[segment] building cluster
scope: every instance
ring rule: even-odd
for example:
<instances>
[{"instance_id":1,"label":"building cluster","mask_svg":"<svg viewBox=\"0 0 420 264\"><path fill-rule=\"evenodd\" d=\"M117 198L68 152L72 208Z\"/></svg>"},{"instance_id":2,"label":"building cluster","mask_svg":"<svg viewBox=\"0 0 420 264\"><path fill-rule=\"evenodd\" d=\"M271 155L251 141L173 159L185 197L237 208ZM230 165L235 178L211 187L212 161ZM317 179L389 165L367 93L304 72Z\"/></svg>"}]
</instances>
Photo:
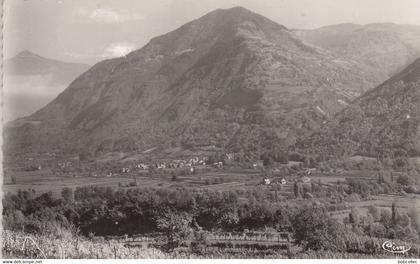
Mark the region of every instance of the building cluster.
<instances>
[{"instance_id":1,"label":"building cluster","mask_svg":"<svg viewBox=\"0 0 420 264\"><path fill-rule=\"evenodd\" d=\"M63 161L65 162L61 162L57 163L57 166L62 169L68 168L73 166L72 162L70 161Z\"/></svg>"},{"instance_id":2,"label":"building cluster","mask_svg":"<svg viewBox=\"0 0 420 264\"><path fill-rule=\"evenodd\" d=\"M193 157L195 158L183 159L178 159L167 161L156 162L151 164L141 163L135 165L136 168L146 170L152 167L158 169L173 169L189 167L198 166L203 166L207 165L207 158L201 157Z\"/></svg>"},{"instance_id":3,"label":"building cluster","mask_svg":"<svg viewBox=\"0 0 420 264\"><path fill-rule=\"evenodd\" d=\"M260 183L263 185L267 185L278 184L283 185L287 184L287 180L284 178L283 178L279 180L274 181L269 178L263 178L262 182Z\"/></svg>"}]
</instances>

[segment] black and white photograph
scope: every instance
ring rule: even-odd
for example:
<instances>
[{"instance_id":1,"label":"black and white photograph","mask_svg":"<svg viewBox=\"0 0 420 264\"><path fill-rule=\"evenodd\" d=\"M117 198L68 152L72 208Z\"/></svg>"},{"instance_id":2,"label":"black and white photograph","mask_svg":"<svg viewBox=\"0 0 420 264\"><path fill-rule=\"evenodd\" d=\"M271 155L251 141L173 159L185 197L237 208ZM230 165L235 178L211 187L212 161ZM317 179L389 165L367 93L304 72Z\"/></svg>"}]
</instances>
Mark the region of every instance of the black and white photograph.
<instances>
[{"instance_id":1,"label":"black and white photograph","mask_svg":"<svg viewBox=\"0 0 420 264\"><path fill-rule=\"evenodd\" d=\"M298 259L305 263L323 260L334 262L416 264L420 257L420 0L2 0L1 116L2 120L1 159L2 190L1 249L2 263L56 263L60 261L90 260L94 263L145 263L149 260L207 262L264 259L270 263L281 263Z\"/></svg>"}]
</instances>

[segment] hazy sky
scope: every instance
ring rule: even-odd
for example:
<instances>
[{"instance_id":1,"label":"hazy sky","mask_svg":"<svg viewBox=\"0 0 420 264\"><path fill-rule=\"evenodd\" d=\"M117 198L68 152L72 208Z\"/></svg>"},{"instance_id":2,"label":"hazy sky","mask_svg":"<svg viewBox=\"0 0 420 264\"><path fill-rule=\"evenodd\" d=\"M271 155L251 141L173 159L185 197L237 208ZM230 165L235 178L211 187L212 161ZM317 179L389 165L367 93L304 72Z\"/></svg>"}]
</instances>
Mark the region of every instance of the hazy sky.
<instances>
[{"instance_id":1,"label":"hazy sky","mask_svg":"<svg viewBox=\"0 0 420 264\"><path fill-rule=\"evenodd\" d=\"M185 23L218 8L227 8L235 6L242 6L271 19L290 28L315 28L327 25L342 23L353 23L362 24L378 22L392 22L402 24L420 24L420 0L111 0L5 0L5 49L6 57L11 57L22 50L27 49L47 57L68 61L86 62L91 64L106 58L123 55L129 51L142 47L153 37L173 30Z\"/></svg>"}]
</instances>

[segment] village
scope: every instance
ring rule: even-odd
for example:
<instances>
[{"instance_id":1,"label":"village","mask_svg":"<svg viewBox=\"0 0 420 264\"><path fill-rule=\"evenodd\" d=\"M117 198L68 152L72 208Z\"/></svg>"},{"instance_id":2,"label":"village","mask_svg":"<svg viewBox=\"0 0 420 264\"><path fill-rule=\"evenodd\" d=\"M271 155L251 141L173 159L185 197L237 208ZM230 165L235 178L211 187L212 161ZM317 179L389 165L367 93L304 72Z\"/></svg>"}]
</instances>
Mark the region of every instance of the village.
<instances>
[{"instance_id":1,"label":"village","mask_svg":"<svg viewBox=\"0 0 420 264\"><path fill-rule=\"evenodd\" d=\"M325 183L325 173L316 168L306 168L302 162L290 161L286 164L275 163L269 166L265 165L262 160L250 160L246 162L240 162L237 153L230 153L214 155L195 155L179 158L164 157L159 159L147 153L141 158L132 159L124 157L120 160L94 161L82 161L76 156L62 156L51 153L28 155L22 158L25 162L20 166L6 167L3 190L7 192L15 193L22 189L32 189L40 193L47 191L53 192L59 198L62 188L70 188L74 190L78 188L90 186L101 186L122 189L126 189L142 187L159 188L177 188L227 190L251 191L256 188L261 188L284 200L293 196L298 184L302 190L309 190L313 182L319 183L321 178ZM313 197L309 191L305 191L305 197ZM336 181L334 177L326 181ZM345 176L340 179L345 182ZM18 166L21 163L15 162Z\"/></svg>"},{"instance_id":2,"label":"village","mask_svg":"<svg viewBox=\"0 0 420 264\"><path fill-rule=\"evenodd\" d=\"M261 176L261 180L258 184L265 185L278 184L285 185L287 182L287 178L293 174L295 180L304 183L310 183L310 175L319 171L315 168L303 168L302 162L290 162L287 164L277 164L269 167L265 166L261 160L255 162L239 163L235 161L235 153L228 153L223 155L217 160L213 160L206 156L196 156L183 159L166 159L154 160L149 162L143 161L135 161L122 163L118 162L113 162L106 164L84 164L75 159L59 162L53 165L53 170L57 173L67 175L71 175L76 178L85 176L97 178L105 177L109 178L112 177L129 176L134 177L155 174L166 174L191 175L195 175L212 171L224 171L228 172L233 168L241 168L255 172ZM29 167L33 170L42 170L43 165Z\"/></svg>"}]
</instances>

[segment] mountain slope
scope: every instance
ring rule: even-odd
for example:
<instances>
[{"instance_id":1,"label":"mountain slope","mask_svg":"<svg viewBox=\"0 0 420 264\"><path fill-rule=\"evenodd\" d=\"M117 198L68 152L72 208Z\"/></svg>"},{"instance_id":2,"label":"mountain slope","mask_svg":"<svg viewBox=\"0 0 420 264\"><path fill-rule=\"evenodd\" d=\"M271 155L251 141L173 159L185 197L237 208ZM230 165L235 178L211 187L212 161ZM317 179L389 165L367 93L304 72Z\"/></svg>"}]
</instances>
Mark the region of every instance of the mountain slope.
<instances>
[{"instance_id":1,"label":"mountain slope","mask_svg":"<svg viewBox=\"0 0 420 264\"><path fill-rule=\"evenodd\" d=\"M377 23L373 24L362 25L352 24L343 24L328 26L312 30L298 30L297 34L301 36L303 40L348 58L362 63L390 76L394 75L420 56L420 26L410 25L400 25L389 23Z\"/></svg>"},{"instance_id":2,"label":"mountain slope","mask_svg":"<svg viewBox=\"0 0 420 264\"><path fill-rule=\"evenodd\" d=\"M368 92L356 100L347 108L337 114L336 119L325 127L322 131L313 135L299 147L310 149L318 154L339 156L357 154L371 156L385 156L389 157L400 156L408 156L415 157L420 155L420 57L405 69L374 89Z\"/></svg>"},{"instance_id":3,"label":"mountain slope","mask_svg":"<svg viewBox=\"0 0 420 264\"><path fill-rule=\"evenodd\" d=\"M123 57L98 63L74 81L69 87L47 106L29 117L9 125L12 137L9 141L23 147L52 146L93 146L98 150L119 149L128 150L143 149L150 146L191 145L216 145L249 149L257 147L247 143L250 137L257 144L265 144L261 138L271 133L275 139L292 141L295 134L306 133L346 106L348 102L381 82L386 77L353 61L341 59L330 52L304 43L292 32L283 26L241 7L224 10L216 10L165 35L152 39L146 46Z\"/></svg>"},{"instance_id":4,"label":"mountain slope","mask_svg":"<svg viewBox=\"0 0 420 264\"><path fill-rule=\"evenodd\" d=\"M5 99L5 112L4 117L6 121L12 120L32 113L44 106L67 87L74 79L89 68L89 65L76 63L67 63L42 57L29 51L24 51L13 57L5 61L4 95Z\"/></svg>"}]
</instances>

